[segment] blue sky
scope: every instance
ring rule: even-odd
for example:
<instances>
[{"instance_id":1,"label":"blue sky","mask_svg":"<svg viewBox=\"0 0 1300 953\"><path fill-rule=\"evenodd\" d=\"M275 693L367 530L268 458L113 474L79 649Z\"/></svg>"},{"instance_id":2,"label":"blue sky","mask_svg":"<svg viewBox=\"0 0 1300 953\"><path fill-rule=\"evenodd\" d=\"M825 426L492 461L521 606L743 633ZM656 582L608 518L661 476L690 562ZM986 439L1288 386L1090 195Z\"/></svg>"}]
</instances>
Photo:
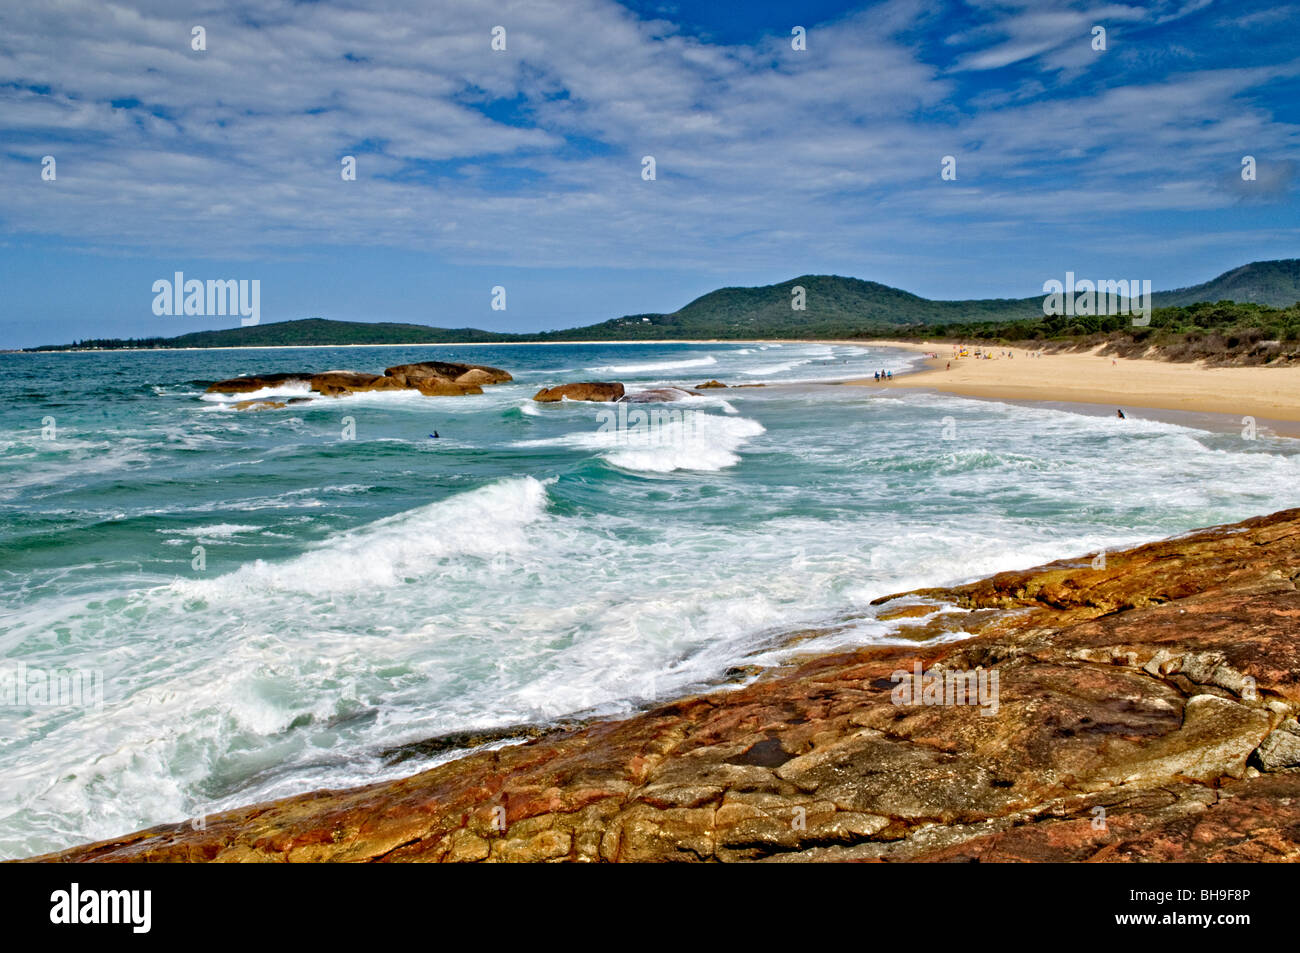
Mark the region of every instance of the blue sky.
<instances>
[{"instance_id":1,"label":"blue sky","mask_svg":"<svg viewBox=\"0 0 1300 953\"><path fill-rule=\"evenodd\" d=\"M519 330L574 326L634 312L670 311L716 286L767 284L805 273L853 274L933 297L1026 296L1068 270L1091 277L1149 278L1157 289L1191 285L1251 260L1300 256L1300 6L1205 0L1157 0L1143 4L897 0L880 3L675 3L650 0L281 2L206 4L65 0L57 4L4 4L0 21L0 346L25 346L93 336L167 335L238 325L237 318L154 316L152 282L169 277L260 279L263 322L315 316ZM942 156L956 157L957 180L940 179ZM341 179L342 156L356 156L357 180ZM494 285L507 288L507 310L490 309ZM1256 181L1240 178L1242 156L1256 157ZM57 180L42 181L41 158L55 156ZM207 50L190 49L193 26L205 27ZM506 27L506 51L491 49L491 29ZM807 49L791 49L792 27L807 29ZM656 180L641 178L643 155L656 157ZM1093 26L1106 27L1106 50L1093 50Z\"/></svg>"}]
</instances>

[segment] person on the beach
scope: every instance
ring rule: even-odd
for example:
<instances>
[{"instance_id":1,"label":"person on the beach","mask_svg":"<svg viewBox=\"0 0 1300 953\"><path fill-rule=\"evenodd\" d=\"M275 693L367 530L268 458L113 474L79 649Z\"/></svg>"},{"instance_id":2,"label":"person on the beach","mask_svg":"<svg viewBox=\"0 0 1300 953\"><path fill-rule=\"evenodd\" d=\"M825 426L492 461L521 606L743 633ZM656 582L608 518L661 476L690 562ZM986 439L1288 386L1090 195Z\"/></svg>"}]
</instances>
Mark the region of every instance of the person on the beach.
<instances>
[{"instance_id":1,"label":"person on the beach","mask_svg":"<svg viewBox=\"0 0 1300 953\"><path fill-rule=\"evenodd\" d=\"M876 370L875 375L875 379L878 383L880 379L880 372Z\"/></svg>"},{"instance_id":2,"label":"person on the beach","mask_svg":"<svg viewBox=\"0 0 1300 953\"><path fill-rule=\"evenodd\" d=\"M950 370L951 368L951 361L949 361L946 366L946 370Z\"/></svg>"}]
</instances>

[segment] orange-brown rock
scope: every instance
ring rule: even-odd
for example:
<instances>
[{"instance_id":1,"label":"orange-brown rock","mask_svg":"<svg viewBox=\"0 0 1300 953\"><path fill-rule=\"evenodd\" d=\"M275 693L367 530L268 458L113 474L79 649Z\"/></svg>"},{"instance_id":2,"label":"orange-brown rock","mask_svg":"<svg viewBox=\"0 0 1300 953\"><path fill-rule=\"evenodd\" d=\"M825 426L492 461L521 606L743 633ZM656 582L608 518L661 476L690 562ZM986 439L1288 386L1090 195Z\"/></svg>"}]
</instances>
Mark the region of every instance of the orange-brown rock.
<instances>
[{"instance_id":1,"label":"orange-brown rock","mask_svg":"<svg viewBox=\"0 0 1300 953\"><path fill-rule=\"evenodd\" d=\"M311 389L325 396L339 396L346 393L398 389L402 389L402 385L392 378L380 375L349 371L331 371L313 375L310 381Z\"/></svg>"},{"instance_id":2,"label":"orange-brown rock","mask_svg":"<svg viewBox=\"0 0 1300 953\"><path fill-rule=\"evenodd\" d=\"M480 386L496 384L500 382L495 374L484 368L474 367L454 379L457 384ZM507 375L507 380L512 379Z\"/></svg>"},{"instance_id":3,"label":"orange-brown rock","mask_svg":"<svg viewBox=\"0 0 1300 953\"><path fill-rule=\"evenodd\" d=\"M428 396L457 396L482 393L482 386L513 380L509 373L498 368L449 362L427 362L390 367L381 375L343 370L328 371L315 374L293 373L248 376L212 383L206 388L209 393L249 393L266 388L298 383L309 386L311 390L322 395L335 397L358 392L414 389Z\"/></svg>"},{"instance_id":4,"label":"orange-brown rock","mask_svg":"<svg viewBox=\"0 0 1300 953\"><path fill-rule=\"evenodd\" d=\"M1300 592L1300 509L1106 555L1103 569L1087 556L952 588L917 591L881 600L881 612L910 636L968 637L806 656L738 689L674 702L632 717L557 731L524 744L475 752L412 776L346 791L324 791L210 816L201 832L179 822L49 856L60 861L768 861L853 860L934 861L1300 861ZM981 678L991 690L969 705L957 697L902 699L898 692L913 672Z\"/></svg>"},{"instance_id":5,"label":"orange-brown rock","mask_svg":"<svg viewBox=\"0 0 1300 953\"><path fill-rule=\"evenodd\" d=\"M474 384L463 383L439 376L429 375L427 376L408 378L407 386L415 389L425 396L458 396L482 393L482 387Z\"/></svg>"},{"instance_id":6,"label":"orange-brown rock","mask_svg":"<svg viewBox=\"0 0 1300 953\"><path fill-rule=\"evenodd\" d=\"M697 385L697 389L708 389L725 388L728 386L715 379Z\"/></svg>"},{"instance_id":7,"label":"orange-brown rock","mask_svg":"<svg viewBox=\"0 0 1300 953\"><path fill-rule=\"evenodd\" d=\"M278 401L253 399L249 400L239 401L233 404L234 409L241 410L252 410L281 409L285 407L287 403Z\"/></svg>"},{"instance_id":8,"label":"orange-brown rock","mask_svg":"<svg viewBox=\"0 0 1300 953\"><path fill-rule=\"evenodd\" d=\"M476 385L493 384L513 381L512 375L501 369L488 366L450 362L431 361L390 367L385 370L385 376L397 379L405 386L414 386L412 380L427 377L439 377L454 381L463 377L468 378L460 383Z\"/></svg>"},{"instance_id":9,"label":"orange-brown rock","mask_svg":"<svg viewBox=\"0 0 1300 953\"><path fill-rule=\"evenodd\" d=\"M618 382L575 382L541 390L532 398L536 402L557 402L562 400L603 402L616 401L623 398L625 392L623 383Z\"/></svg>"}]
</instances>

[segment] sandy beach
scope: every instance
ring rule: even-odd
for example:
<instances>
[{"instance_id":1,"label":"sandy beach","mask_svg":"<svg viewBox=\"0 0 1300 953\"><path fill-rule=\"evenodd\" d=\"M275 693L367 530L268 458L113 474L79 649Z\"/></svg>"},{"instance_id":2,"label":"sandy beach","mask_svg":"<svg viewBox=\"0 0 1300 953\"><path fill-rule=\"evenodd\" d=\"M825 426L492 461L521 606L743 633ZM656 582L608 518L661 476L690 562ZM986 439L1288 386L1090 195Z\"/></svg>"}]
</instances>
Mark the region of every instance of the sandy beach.
<instances>
[{"instance_id":1,"label":"sandy beach","mask_svg":"<svg viewBox=\"0 0 1300 953\"><path fill-rule=\"evenodd\" d=\"M992 347L993 358L955 357L951 343L879 340L862 343L936 354L939 358L927 360L928 371L899 376L884 386L932 389L967 396L1014 401L1053 401L1107 405L1117 408L1145 408L1212 413L1296 423L1300 421L1300 367L1207 367L1197 364L1107 357L1091 352L1040 354L1024 348ZM883 386L873 379L849 382L856 385Z\"/></svg>"}]
</instances>

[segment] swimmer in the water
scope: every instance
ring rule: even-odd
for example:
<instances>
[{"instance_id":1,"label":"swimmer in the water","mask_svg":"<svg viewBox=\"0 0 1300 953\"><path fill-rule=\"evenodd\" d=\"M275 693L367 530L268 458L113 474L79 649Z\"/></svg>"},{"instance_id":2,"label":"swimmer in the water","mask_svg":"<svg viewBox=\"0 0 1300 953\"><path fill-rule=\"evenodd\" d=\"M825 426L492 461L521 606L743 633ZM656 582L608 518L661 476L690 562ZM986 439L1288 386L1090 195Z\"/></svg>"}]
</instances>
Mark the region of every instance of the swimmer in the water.
<instances>
[{"instance_id":1,"label":"swimmer in the water","mask_svg":"<svg viewBox=\"0 0 1300 953\"><path fill-rule=\"evenodd\" d=\"M436 430L428 436L432 439L439 439L439 435L437 431Z\"/></svg>"}]
</instances>

